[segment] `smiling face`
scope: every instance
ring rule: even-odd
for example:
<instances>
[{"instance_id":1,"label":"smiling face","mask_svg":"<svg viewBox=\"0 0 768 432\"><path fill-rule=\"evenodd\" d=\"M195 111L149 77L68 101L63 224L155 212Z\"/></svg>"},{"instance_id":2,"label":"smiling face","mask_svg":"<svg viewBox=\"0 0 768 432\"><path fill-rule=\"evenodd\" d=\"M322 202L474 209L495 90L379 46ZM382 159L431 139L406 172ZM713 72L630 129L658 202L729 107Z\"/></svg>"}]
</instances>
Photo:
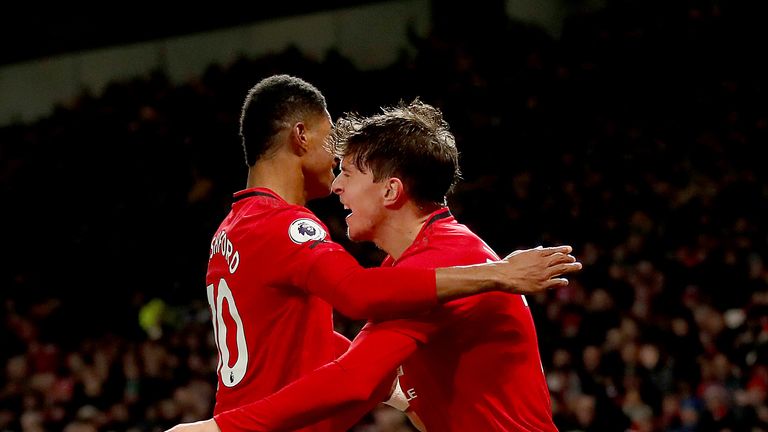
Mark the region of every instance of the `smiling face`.
<instances>
[{"instance_id":1,"label":"smiling face","mask_svg":"<svg viewBox=\"0 0 768 432\"><path fill-rule=\"evenodd\" d=\"M352 212L346 217L348 237L354 241L375 241L377 228L381 225L385 215L384 199L385 191L385 182L374 182L374 178L370 170L360 168L351 163L342 160L340 165L341 171L332 184L333 192L338 195L343 206ZM347 161L355 159L347 157Z\"/></svg>"}]
</instances>

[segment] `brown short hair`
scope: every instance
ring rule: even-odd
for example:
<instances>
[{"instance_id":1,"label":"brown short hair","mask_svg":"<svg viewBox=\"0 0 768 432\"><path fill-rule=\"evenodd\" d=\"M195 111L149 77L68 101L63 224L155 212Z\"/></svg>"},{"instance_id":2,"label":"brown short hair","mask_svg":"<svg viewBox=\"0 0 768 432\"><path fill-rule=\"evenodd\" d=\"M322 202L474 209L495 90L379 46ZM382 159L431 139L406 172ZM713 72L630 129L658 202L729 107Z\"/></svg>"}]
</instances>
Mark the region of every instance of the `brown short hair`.
<instances>
[{"instance_id":1,"label":"brown short hair","mask_svg":"<svg viewBox=\"0 0 768 432\"><path fill-rule=\"evenodd\" d=\"M454 137L440 110L417 99L408 104L401 102L396 106L383 108L382 113L368 117L362 117L356 114L347 114L337 121L329 143L334 154L349 161L362 171L371 170L375 182L390 177L398 177L403 181L410 195L416 202L445 204L445 198L451 191L460 178L458 155Z\"/></svg>"}]
</instances>

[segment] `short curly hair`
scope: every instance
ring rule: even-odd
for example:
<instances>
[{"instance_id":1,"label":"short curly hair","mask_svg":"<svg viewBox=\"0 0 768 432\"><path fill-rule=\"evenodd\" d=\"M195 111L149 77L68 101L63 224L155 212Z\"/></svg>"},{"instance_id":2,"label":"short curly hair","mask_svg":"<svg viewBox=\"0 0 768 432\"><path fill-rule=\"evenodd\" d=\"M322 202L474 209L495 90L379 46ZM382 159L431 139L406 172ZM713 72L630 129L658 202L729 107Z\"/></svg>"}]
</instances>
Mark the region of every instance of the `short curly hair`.
<instances>
[{"instance_id":1,"label":"short curly hair","mask_svg":"<svg viewBox=\"0 0 768 432\"><path fill-rule=\"evenodd\" d=\"M322 93L313 85L299 78L288 75L275 75L264 79L251 88L247 95L241 112L240 123L240 135L247 165L252 166L262 157L270 153L274 146L273 138L282 128L295 122L303 119L308 115L323 115L327 110L326 100Z\"/></svg>"}]
</instances>

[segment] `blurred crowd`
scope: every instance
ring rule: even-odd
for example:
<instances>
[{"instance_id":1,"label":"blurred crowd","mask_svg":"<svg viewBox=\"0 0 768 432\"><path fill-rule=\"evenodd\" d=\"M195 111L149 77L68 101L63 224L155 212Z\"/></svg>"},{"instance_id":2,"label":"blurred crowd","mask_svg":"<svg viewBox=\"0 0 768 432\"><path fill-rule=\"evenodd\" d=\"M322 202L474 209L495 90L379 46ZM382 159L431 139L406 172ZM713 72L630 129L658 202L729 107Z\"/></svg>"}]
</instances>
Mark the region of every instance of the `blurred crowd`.
<instances>
[{"instance_id":1,"label":"blurred crowd","mask_svg":"<svg viewBox=\"0 0 768 432\"><path fill-rule=\"evenodd\" d=\"M624 0L594 12L571 14L557 39L536 26L513 21L493 10L468 15L447 7L436 11L435 26L429 37L411 36L413 51L383 70L361 71L336 51L314 59L293 48L261 58L242 58L230 65L213 65L197 80L174 87L161 71L127 82L114 82L100 96L85 94L37 123L0 128L0 211L2 307L0 338L0 431L157 431L181 422L211 416L217 359L203 285L209 239L230 205L232 193L244 187L246 170L237 133L239 112L245 92L259 79L276 72L300 75L324 91L333 117L349 110L371 115L381 106L416 97L441 108L457 138L465 178L448 201L457 218L483 237L500 254L538 245L571 244L585 268L566 288L528 298L536 325L556 423L561 431L768 431L768 175L758 149L768 143L768 67L759 45L768 38L764 5L722 1L674 2ZM368 266L376 265L382 254L372 246L352 244L345 240L343 214L333 197L309 204L328 224L334 236ZM355 432L410 431L401 415L381 407L361 421ZM337 328L352 338L362 324L337 315Z\"/></svg>"}]
</instances>

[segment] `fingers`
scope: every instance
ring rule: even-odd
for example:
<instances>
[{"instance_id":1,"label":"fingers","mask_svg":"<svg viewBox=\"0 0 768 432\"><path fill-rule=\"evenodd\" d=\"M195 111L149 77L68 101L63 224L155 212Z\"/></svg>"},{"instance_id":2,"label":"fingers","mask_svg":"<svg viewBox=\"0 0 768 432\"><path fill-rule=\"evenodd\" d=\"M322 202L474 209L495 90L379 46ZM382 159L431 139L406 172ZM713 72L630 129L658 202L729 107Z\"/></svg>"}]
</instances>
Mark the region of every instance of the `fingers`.
<instances>
[{"instance_id":1,"label":"fingers","mask_svg":"<svg viewBox=\"0 0 768 432\"><path fill-rule=\"evenodd\" d=\"M571 263L576 262L576 258L569 254L565 254L558 252L550 255L550 259L549 264L550 266L563 263Z\"/></svg>"},{"instance_id":2,"label":"fingers","mask_svg":"<svg viewBox=\"0 0 768 432\"><path fill-rule=\"evenodd\" d=\"M507 259L516 255L523 253L536 253L544 257L559 253L565 255L570 253L573 249L571 246L566 245L562 246L548 247L538 246L532 249L528 249L518 250L514 251L504 258Z\"/></svg>"},{"instance_id":3,"label":"fingers","mask_svg":"<svg viewBox=\"0 0 768 432\"><path fill-rule=\"evenodd\" d=\"M573 250L572 246L564 245L563 246L547 247L545 248L540 246L535 249L543 256L548 256L556 253L569 254Z\"/></svg>"},{"instance_id":4,"label":"fingers","mask_svg":"<svg viewBox=\"0 0 768 432\"><path fill-rule=\"evenodd\" d=\"M554 278L549 280L548 279L546 286L547 289L557 288L567 286L569 283L568 279L562 278Z\"/></svg>"},{"instance_id":5,"label":"fingers","mask_svg":"<svg viewBox=\"0 0 768 432\"><path fill-rule=\"evenodd\" d=\"M581 270L582 266L581 262L574 262L572 263L565 263L556 265L549 268L550 277L573 273Z\"/></svg>"}]
</instances>

